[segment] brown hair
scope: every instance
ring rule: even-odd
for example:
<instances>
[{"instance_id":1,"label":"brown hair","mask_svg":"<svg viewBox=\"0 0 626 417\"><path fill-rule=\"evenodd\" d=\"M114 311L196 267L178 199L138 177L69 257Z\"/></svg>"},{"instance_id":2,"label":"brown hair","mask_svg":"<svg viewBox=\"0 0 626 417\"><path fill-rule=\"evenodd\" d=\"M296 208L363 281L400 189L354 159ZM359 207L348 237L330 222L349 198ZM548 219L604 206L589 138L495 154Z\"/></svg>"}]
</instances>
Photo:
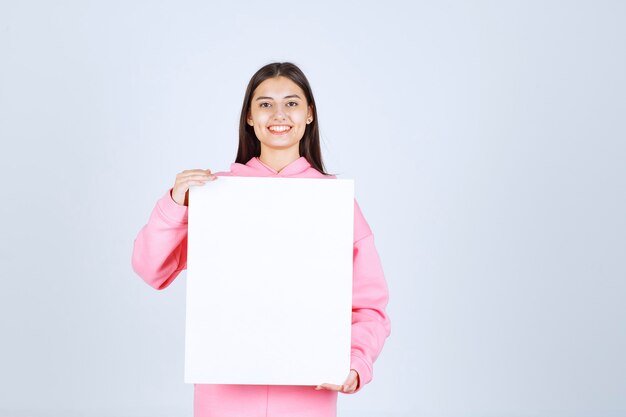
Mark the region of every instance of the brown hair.
<instances>
[{"instance_id":1,"label":"brown hair","mask_svg":"<svg viewBox=\"0 0 626 417\"><path fill-rule=\"evenodd\" d=\"M260 143L254 132L254 128L247 123L247 115L250 110L252 98L255 90L266 79L282 76L291 80L303 90L308 105L312 107L313 121L307 125L303 136L299 143L299 154L310 163L313 168L326 175L323 164L321 155L318 120L315 103L312 91L306 76L295 64L288 62L275 62L262 67L252 76L247 87L242 107L239 129L239 145L235 162L245 164L252 158L260 156Z\"/></svg>"}]
</instances>

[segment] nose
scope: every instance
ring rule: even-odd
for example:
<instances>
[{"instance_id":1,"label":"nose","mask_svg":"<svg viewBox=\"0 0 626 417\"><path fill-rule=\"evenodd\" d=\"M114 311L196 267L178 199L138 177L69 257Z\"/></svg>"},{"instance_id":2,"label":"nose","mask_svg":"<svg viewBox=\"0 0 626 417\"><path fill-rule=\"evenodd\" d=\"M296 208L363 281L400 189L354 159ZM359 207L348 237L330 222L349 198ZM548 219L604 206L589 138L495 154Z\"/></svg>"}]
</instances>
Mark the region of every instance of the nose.
<instances>
[{"instance_id":1,"label":"nose","mask_svg":"<svg viewBox=\"0 0 626 417\"><path fill-rule=\"evenodd\" d=\"M274 119L277 120L285 120L286 116L283 110L280 106L277 106L274 115Z\"/></svg>"}]
</instances>

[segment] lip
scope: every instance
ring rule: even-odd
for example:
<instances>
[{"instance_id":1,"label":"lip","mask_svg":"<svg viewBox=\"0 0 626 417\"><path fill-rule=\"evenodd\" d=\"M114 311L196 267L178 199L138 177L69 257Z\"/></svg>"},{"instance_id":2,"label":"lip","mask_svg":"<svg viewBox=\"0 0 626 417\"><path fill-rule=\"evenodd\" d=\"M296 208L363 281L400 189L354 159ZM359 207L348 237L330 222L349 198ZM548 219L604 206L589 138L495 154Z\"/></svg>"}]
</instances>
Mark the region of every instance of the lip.
<instances>
[{"instance_id":1,"label":"lip","mask_svg":"<svg viewBox=\"0 0 626 417\"><path fill-rule=\"evenodd\" d=\"M268 130L271 134L276 135L284 135L290 132L293 127L289 125L279 124L275 124L277 125L271 125L267 127ZM283 131L277 132L270 129L272 127L287 127L288 129Z\"/></svg>"}]
</instances>

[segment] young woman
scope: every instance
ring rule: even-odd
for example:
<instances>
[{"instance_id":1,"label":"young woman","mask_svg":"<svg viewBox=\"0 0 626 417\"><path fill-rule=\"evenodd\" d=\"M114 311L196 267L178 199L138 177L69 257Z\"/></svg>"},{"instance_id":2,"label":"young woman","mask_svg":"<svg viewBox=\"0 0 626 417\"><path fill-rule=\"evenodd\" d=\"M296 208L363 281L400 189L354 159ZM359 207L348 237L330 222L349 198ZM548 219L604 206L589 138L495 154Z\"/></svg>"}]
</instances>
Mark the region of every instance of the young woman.
<instances>
[{"instance_id":1,"label":"young woman","mask_svg":"<svg viewBox=\"0 0 626 417\"><path fill-rule=\"evenodd\" d=\"M310 178L331 179L335 177L325 173L320 150L319 132L315 102L308 80L299 68L291 63L272 63L263 67L255 73L248 84L242 108L239 132L239 145L236 161L228 172L213 173L209 170L194 169L179 173L172 188L157 202L148 222L139 233L135 241L132 262L133 268L148 284L157 289L165 289L186 266L187 252L187 217L188 191L190 186L201 186L222 176ZM372 366L390 332L390 323L385 310L388 298L387 287L371 231L355 201L352 327L351 338L351 368L343 385L324 383L317 386L272 386L196 384L194 396L194 416L199 417L234 417L251 416L292 417L297 416L328 417L336 415L337 392L353 393L372 380Z\"/></svg>"}]
</instances>

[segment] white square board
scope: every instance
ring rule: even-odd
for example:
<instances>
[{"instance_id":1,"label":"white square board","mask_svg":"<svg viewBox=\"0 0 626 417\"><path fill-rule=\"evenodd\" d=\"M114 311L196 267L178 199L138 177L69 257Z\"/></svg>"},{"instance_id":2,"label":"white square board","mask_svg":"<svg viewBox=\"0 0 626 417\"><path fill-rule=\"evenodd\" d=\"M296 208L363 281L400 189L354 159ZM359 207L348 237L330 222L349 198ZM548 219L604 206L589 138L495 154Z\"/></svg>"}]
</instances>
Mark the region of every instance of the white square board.
<instances>
[{"instance_id":1,"label":"white square board","mask_svg":"<svg viewBox=\"0 0 626 417\"><path fill-rule=\"evenodd\" d=\"M315 385L326 382L341 384L349 373L352 289L354 186L351 180L237 177L222 177L201 187L191 187L189 196L186 322L185 349L185 383Z\"/></svg>"}]
</instances>

